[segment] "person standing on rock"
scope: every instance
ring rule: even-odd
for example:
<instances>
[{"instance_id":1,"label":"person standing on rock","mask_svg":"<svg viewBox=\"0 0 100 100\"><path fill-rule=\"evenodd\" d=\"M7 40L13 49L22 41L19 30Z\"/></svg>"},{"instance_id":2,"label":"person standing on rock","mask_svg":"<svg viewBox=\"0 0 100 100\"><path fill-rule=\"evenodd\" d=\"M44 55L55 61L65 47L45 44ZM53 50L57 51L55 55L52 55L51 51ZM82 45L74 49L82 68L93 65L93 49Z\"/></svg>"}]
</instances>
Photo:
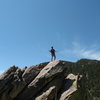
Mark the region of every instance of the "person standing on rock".
<instances>
[{"instance_id":1,"label":"person standing on rock","mask_svg":"<svg viewBox=\"0 0 100 100\"><path fill-rule=\"evenodd\" d=\"M55 61L56 57L55 52L56 52L54 48L53 47L52 45L50 52L51 54L51 60L52 62L54 58Z\"/></svg>"}]
</instances>

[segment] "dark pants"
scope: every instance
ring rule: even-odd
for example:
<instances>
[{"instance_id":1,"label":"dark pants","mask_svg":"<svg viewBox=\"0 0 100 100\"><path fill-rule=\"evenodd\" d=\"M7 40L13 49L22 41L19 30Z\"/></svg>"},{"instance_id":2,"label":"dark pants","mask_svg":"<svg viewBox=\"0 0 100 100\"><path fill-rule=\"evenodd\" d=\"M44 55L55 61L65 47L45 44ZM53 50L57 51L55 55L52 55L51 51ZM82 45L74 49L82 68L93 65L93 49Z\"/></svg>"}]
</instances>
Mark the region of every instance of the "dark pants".
<instances>
[{"instance_id":1,"label":"dark pants","mask_svg":"<svg viewBox=\"0 0 100 100\"><path fill-rule=\"evenodd\" d=\"M51 54L51 61L55 60L56 59L56 55L55 54Z\"/></svg>"}]
</instances>

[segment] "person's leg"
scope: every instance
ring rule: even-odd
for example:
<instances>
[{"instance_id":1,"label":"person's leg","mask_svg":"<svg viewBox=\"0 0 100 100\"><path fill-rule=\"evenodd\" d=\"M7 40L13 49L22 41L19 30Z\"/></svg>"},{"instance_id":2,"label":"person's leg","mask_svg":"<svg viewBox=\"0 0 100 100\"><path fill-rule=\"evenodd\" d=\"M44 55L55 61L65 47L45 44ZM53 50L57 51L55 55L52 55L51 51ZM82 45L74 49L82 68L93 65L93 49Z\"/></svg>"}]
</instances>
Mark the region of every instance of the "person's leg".
<instances>
[{"instance_id":1,"label":"person's leg","mask_svg":"<svg viewBox=\"0 0 100 100\"><path fill-rule=\"evenodd\" d=\"M56 57L55 52L53 55L55 61L56 59Z\"/></svg>"},{"instance_id":2,"label":"person's leg","mask_svg":"<svg viewBox=\"0 0 100 100\"><path fill-rule=\"evenodd\" d=\"M54 60L56 60L56 56L54 54Z\"/></svg>"},{"instance_id":3,"label":"person's leg","mask_svg":"<svg viewBox=\"0 0 100 100\"><path fill-rule=\"evenodd\" d=\"M51 61L53 61L53 55L51 55Z\"/></svg>"}]
</instances>

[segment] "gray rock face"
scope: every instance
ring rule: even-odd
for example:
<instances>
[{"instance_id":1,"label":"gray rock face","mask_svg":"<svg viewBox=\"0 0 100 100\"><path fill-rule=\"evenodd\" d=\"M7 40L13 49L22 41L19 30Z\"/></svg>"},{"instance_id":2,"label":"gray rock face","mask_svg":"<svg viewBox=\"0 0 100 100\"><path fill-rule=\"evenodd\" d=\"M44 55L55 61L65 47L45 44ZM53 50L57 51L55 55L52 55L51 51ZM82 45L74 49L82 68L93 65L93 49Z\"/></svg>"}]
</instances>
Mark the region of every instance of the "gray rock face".
<instances>
[{"instance_id":1,"label":"gray rock face","mask_svg":"<svg viewBox=\"0 0 100 100\"><path fill-rule=\"evenodd\" d=\"M13 98L15 98L19 92L20 92L23 87L25 83L22 83L21 79L22 81L22 79L20 75L22 75L21 69L20 69L17 67L14 66L12 67L7 71L3 74L1 75L0 80L0 87L1 85L0 90L0 100L13 100Z\"/></svg>"},{"instance_id":2,"label":"gray rock face","mask_svg":"<svg viewBox=\"0 0 100 100\"><path fill-rule=\"evenodd\" d=\"M26 69L23 74L22 77L23 81L24 81L28 84L37 76L40 71L39 69L34 66L30 67L26 68Z\"/></svg>"},{"instance_id":3,"label":"gray rock face","mask_svg":"<svg viewBox=\"0 0 100 100\"><path fill-rule=\"evenodd\" d=\"M65 78L66 80L64 88L63 86L63 91L59 100L71 100L75 99L73 100L82 100L83 99L82 96L80 96L78 88L78 83L79 75L76 75L70 74ZM78 95L78 96L77 97L77 95ZM72 99L72 98L73 98L73 99Z\"/></svg>"},{"instance_id":4,"label":"gray rock face","mask_svg":"<svg viewBox=\"0 0 100 100\"><path fill-rule=\"evenodd\" d=\"M17 68L18 67L13 66L5 72L0 76L0 94L2 92L2 88L4 88L8 82L12 80L13 77L15 72L16 72Z\"/></svg>"},{"instance_id":5,"label":"gray rock face","mask_svg":"<svg viewBox=\"0 0 100 100\"><path fill-rule=\"evenodd\" d=\"M55 62L50 62L46 67L45 65L45 69L44 67L39 74L37 76L26 88L23 92L22 95L21 93L17 99L19 100L23 100L21 99L27 100L35 96L38 92L39 91L48 83L52 80L54 79L52 78L56 78L55 77L60 75L63 74L65 67L62 63L63 62L57 61L53 61Z\"/></svg>"},{"instance_id":6,"label":"gray rock face","mask_svg":"<svg viewBox=\"0 0 100 100\"><path fill-rule=\"evenodd\" d=\"M81 59L75 63L64 61L55 61L48 63L44 63L34 66L26 67L22 70L19 68L15 66L13 66L6 71L6 72L1 75L0 76L0 100L100 100L100 71L99 73L100 67L100 61L84 59Z\"/></svg>"},{"instance_id":7,"label":"gray rock face","mask_svg":"<svg viewBox=\"0 0 100 100\"><path fill-rule=\"evenodd\" d=\"M61 77L53 79L43 90L42 92L41 90L41 94L37 96L36 96L35 100L50 100L57 99L57 94L61 88L62 87L64 78L61 76ZM59 83L59 84L58 85L58 83Z\"/></svg>"}]
</instances>

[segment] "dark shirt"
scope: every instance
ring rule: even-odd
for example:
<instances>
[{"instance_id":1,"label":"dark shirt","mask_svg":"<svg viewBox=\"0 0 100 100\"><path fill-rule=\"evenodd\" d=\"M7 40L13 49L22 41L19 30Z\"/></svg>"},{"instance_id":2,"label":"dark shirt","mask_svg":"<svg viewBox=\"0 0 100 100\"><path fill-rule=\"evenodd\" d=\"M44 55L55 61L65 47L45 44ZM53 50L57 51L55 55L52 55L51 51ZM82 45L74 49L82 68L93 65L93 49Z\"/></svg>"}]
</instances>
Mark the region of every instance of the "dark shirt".
<instances>
[{"instance_id":1,"label":"dark shirt","mask_svg":"<svg viewBox=\"0 0 100 100\"><path fill-rule=\"evenodd\" d=\"M55 55L55 51L56 50L52 49L50 51L52 55Z\"/></svg>"}]
</instances>

